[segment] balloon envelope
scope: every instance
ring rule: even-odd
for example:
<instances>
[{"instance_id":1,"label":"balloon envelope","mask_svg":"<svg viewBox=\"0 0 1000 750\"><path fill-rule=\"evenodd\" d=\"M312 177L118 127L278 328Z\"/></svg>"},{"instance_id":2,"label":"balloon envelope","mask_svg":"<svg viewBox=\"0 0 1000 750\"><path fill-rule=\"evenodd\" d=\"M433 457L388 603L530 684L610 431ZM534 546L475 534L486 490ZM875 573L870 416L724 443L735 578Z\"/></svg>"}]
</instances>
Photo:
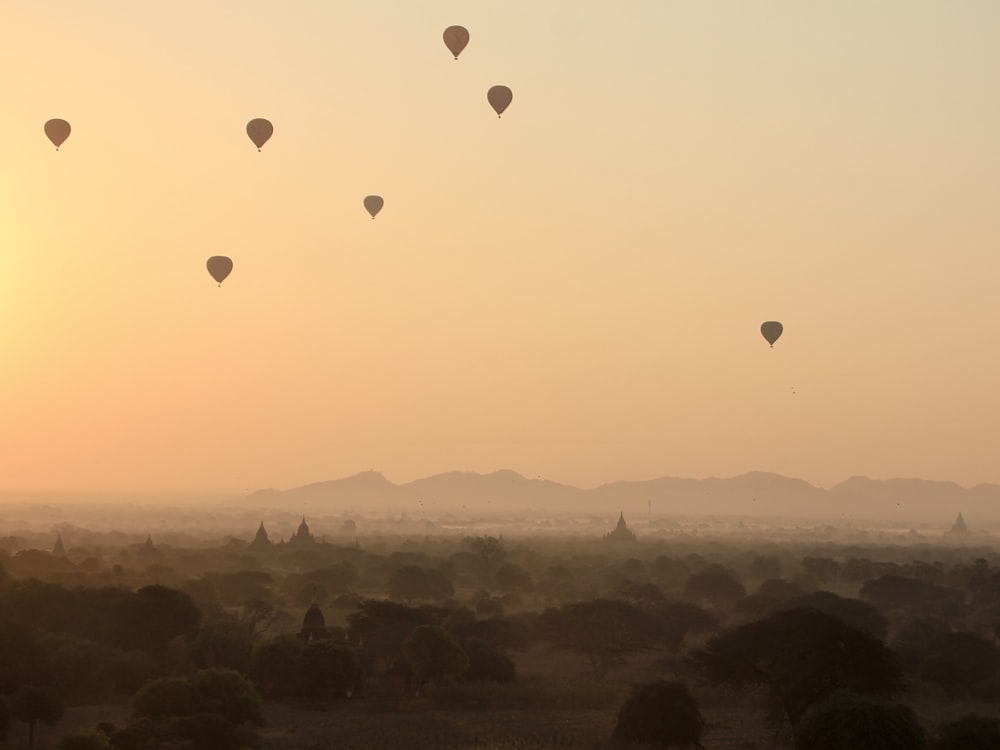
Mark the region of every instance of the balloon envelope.
<instances>
[{"instance_id":1,"label":"balloon envelope","mask_svg":"<svg viewBox=\"0 0 1000 750\"><path fill-rule=\"evenodd\" d=\"M220 286L223 280L229 275L233 268L233 263L231 259L225 256L211 256L207 262L207 269L214 280L218 282Z\"/></svg>"},{"instance_id":2,"label":"balloon envelope","mask_svg":"<svg viewBox=\"0 0 1000 750\"><path fill-rule=\"evenodd\" d=\"M52 143L58 148L69 136L71 131L71 127L69 123L62 119L49 119L44 126L44 132Z\"/></svg>"},{"instance_id":3,"label":"balloon envelope","mask_svg":"<svg viewBox=\"0 0 1000 750\"><path fill-rule=\"evenodd\" d=\"M248 122L246 128L247 133L250 139L257 147L259 151L273 134L273 126L271 122L263 118L255 118Z\"/></svg>"},{"instance_id":4,"label":"balloon envelope","mask_svg":"<svg viewBox=\"0 0 1000 750\"><path fill-rule=\"evenodd\" d=\"M469 41L469 33L467 29L458 25L446 28L443 34L445 44L456 60L461 52L467 45Z\"/></svg>"},{"instance_id":5,"label":"balloon envelope","mask_svg":"<svg viewBox=\"0 0 1000 750\"><path fill-rule=\"evenodd\" d=\"M781 323L776 321L766 321L761 326L761 332L764 337L772 347L781 335L783 331L783 327Z\"/></svg>"},{"instance_id":6,"label":"balloon envelope","mask_svg":"<svg viewBox=\"0 0 1000 750\"><path fill-rule=\"evenodd\" d=\"M384 201L382 197L377 195L370 195L365 197L363 202L366 209L374 219L376 215L382 208L384 204Z\"/></svg>"},{"instance_id":7,"label":"balloon envelope","mask_svg":"<svg viewBox=\"0 0 1000 750\"><path fill-rule=\"evenodd\" d=\"M512 91L507 86L499 85L495 85L489 89L487 96L489 103L497 113L499 117L512 101Z\"/></svg>"}]
</instances>

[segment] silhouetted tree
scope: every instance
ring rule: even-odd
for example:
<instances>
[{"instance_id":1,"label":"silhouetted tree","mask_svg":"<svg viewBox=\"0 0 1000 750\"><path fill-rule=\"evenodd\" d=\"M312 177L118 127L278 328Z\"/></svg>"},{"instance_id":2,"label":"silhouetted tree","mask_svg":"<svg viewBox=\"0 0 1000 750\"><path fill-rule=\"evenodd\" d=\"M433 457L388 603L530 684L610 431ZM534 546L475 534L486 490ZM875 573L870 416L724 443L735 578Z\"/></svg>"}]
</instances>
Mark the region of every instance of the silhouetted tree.
<instances>
[{"instance_id":1,"label":"silhouetted tree","mask_svg":"<svg viewBox=\"0 0 1000 750\"><path fill-rule=\"evenodd\" d=\"M931 750L995 750L1000 747L1000 719L968 714L954 721L941 724L936 731L931 746Z\"/></svg>"},{"instance_id":2,"label":"silhouetted tree","mask_svg":"<svg viewBox=\"0 0 1000 750\"><path fill-rule=\"evenodd\" d=\"M915 610L923 614L957 612L963 605L963 594L958 590L896 575L885 575L873 580L866 581L860 591L860 598L875 605L884 611L899 610Z\"/></svg>"},{"instance_id":3,"label":"silhouetted tree","mask_svg":"<svg viewBox=\"0 0 1000 750\"><path fill-rule=\"evenodd\" d=\"M505 557L505 550L503 541L499 538L487 535L466 537L464 541L476 561L479 575L482 584L488 587L492 584L494 575Z\"/></svg>"},{"instance_id":4,"label":"silhouetted tree","mask_svg":"<svg viewBox=\"0 0 1000 750\"><path fill-rule=\"evenodd\" d=\"M35 634L19 623L8 620L0 620L0 694L8 694L20 687L39 679L39 675L44 676L44 657Z\"/></svg>"},{"instance_id":5,"label":"silhouetted tree","mask_svg":"<svg viewBox=\"0 0 1000 750\"><path fill-rule=\"evenodd\" d=\"M303 696L311 700L338 699L347 697L360 687L360 667L355 650L346 643L329 640L319 640L308 643L299 656L299 682Z\"/></svg>"},{"instance_id":6,"label":"silhouetted tree","mask_svg":"<svg viewBox=\"0 0 1000 750\"><path fill-rule=\"evenodd\" d=\"M921 671L923 678L928 681L949 688L967 688L995 676L1000 665L1000 649L991 641L976 633L946 633L938 640L930 644L930 654L924 662Z\"/></svg>"},{"instance_id":7,"label":"silhouetted tree","mask_svg":"<svg viewBox=\"0 0 1000 750\"><path fill-rule=\"evenodd\" d=\"M830 558L804 557L801 562L802 568L813 574L822 584L826 585L833 584L838 582L841 574L841 566L837 561Z\"/></svg>"},{"instance_id":8,"label":"silhouetted tree","mask_svg":"<svg viewBox=\"0 0 1000 750\"><path fill-rule=\"evenodd\" d=\"M625 602L611 599L598 599L590 601L568 604L558 609L547 610L539 619L538 626L541 637L556 647L575 651L587 657L597 678L603 680L612 665L625 663L627 656L653 647L662 639L662 630L655 618L636 607Z\"/></svg>"},{"instance_id":9,"label":"silhouetted tree","mask_svg":"<svg viewBox=\"0 0 1000 750\"><path fill-rule=\"evenodd\" d=\"M11 715L8 700L2 695L0 695L0 743L6 739L9 728Z\"/></svg>"},{"instance_id":10,"label":"silhouetted tree","mask_svg":"<svg viewBox=\"0 0 1000 750\"><path fill-rule=\"evenodd\" d=\"M178 636L194 635L201 621L201 612L190 596L183 592L158 585L150 585L142 588L121 602L114 614L117 642L127 648L136 648L155 654L164 652L169 641Z\"/></svg>"},{"instance_id":11,"label":"silhouetted tree","mask_svg":"<svg viewBox=\"0 0 1000 750\"><path fill-rule=\"evenodd\" d=\"M476 638L469 638L463 643L463 648L467 655L469 664L464 676L468 680L478 680L508 683L514 682L516 678L516 671L514 662L499 648L487 641Z\"/></svg>"},{"instance_id":12,"label":"silhouetted tree","mask_svg":"<svg viewBox=\"0 0 1000 750\"><path fill-rule=\"evenodd\" d=\"M406 660L420 684L431 682L439 682L448 678L457 678L464 674L469 665L469 660L462 648L439 626L423 625L416 628L403 645L403 653Z\"/></svg>"},{"instance_id":13,"label":"silhouetted tree","mask_svg":"<svg viewBox=\"0 0 1000 750\"><path fill-rule=\"evenodd\" d=\"M770 580L779 579L781 574L781 562L777 557L757 555L750 563L749 570L751 576L759 580Z\"/></svg>"},{"instance_id":14,"label":"silhouetted tree","mask_svg":"<svg viewBox=\"0 0 1000 750\"><path fill-rule=\"evenodd\" d=\"M659 748L700 748L704 723L697 704L685 685L671 681L660 681L636 686L620 710L612 739L633 742L643 742Z\"/></svg>"},{"instance_id":15,"label":"silhouetted tree","mask_svg":"<svg viewBox=\"0 0 1000 750\"><path fill-rule=\"evenodd\" d=\"M886 618L877 608L866 602L840 596L828 591L818 591L791 599L784 603L779 609L813 608L837 618L846 624L864 631L876 638L884 640L887 634L888 624Z\"/></svg>"},{"instance_id":16,"label":"silhouetted tree","mask_svg":"<svg viewBox=\"0 0 1000 750\"><path fill-rule=\"evenodd\" d=\"M757 684L766 686L794 729L804 712L839 689L882 696L893 695L903 688L899 662L880 640L829 615L814 609L794 609L776 613L764 620L739 626L712 638L694 657L710 678L718 682L732 684Z\"/></svg>"},{"instance_id":17,"label":"silhouetted tree","mask_svg":"<svg viewBox=\"0 0 1000 750\"><path fill-rule=\"evenodd\" d=\"M233 670L223 669L200 670L189 677L165 677L147 683L133 698L132 704L136 716L157 720L170 717L189 716L206 713L216 714L235 724L246 722L262 725L264 721L261 709L261 697L257 690L244 676Z\"/></svg>"},{"instance_id":18,"label":"silhouetted tree","mask_svg":"<svg viewBox=\"0 0 1000 750\"><path fill-rule=\"evenodd\" d=\"M114 750L107 735L101 732L95 731L77 733L64 736L59 743L58 750Z\"/></svg>"},{"instance_id":19,"label":"silhouetted tree","mask_svg":"<svg viewBox=\"0 0 1000 750\"><path fill-rule=\"evenodd\" d=\"M511 593L512 592L519 592L523 593L530 592L533 588L534 583L530 574L518 565L511 563L506 563L499 566L496 572L496 584L500 591Z\"/></svg>"},{"instance_id":20,"label":"silhouetted tree","mask_svg":"<svg viewBox=\"0 0 1000 750\"><path fill-rule=\"evenodd\" d=\"M34 747L35 727L38 721L51 726L58 722L65 712L65 703L53 688L46 686L27 685L16 690L9 698L11 715L15 718L28 724L29 728L28 746L30 750Z\"/></svg>"},{"instance_id":21,"label":"silhouetted tree","mask_svg":"<svg viewBox=\"0 0 1000 750\"><path fill-rule=\"evenodd\" d=\"M852 750L924 750L927 746L925 734L912 709L904 705L839 690L825 700L815 705L807 711L796 729L796 749L801 750L841 750L845 748Z\"/></svg>"},{"instance_id":22,"label":"silhouetted tree","mask_svg":"<svg viewBox=\"0 0 1000 750\"><path fill-rule=\"evenodd\" d=\"M746 590L735 573L716 563L707 568L691 575L687 580L684 587L684 597L694 602L706 602L714 606L729 606L746 596Z\"/></svg>"}]
</instances>

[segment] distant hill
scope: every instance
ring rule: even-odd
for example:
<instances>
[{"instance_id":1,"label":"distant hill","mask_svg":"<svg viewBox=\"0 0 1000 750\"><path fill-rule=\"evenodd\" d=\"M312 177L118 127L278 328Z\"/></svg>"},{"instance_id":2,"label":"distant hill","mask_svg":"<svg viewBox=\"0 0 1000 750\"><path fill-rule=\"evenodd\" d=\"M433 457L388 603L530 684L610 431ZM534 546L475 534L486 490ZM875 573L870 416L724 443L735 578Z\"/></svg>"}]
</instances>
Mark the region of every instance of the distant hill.
<instances>
[{"instance_id":1,"label":"distant hill","mask_svg":"<svg viewBox=\"0 0 1000 750\"><path fill-rule=\"evenodd\" d=\"M649 502L656 517L675 515L711 515L830 519L866 519L888 521L898 518L901 524L928 522L949 525L960 512L983 523L1000 521L1000 485L985 484L965 489L954 483L914 479L875 480L856 476L827 490L801 480L763 472L753 472L730 478L698 479L667 477L641 481L622 481L585 489L537 478L532 480L508 469L487 474L453 471L397 485L374 471L286 490L269 489L252 493L243 500L247 507L279 506L305 513L351 511L377 507L442 512L458 510L488 514L529 510L544 513L619 513L645 518Z\"/></svg>"}]
</instances>

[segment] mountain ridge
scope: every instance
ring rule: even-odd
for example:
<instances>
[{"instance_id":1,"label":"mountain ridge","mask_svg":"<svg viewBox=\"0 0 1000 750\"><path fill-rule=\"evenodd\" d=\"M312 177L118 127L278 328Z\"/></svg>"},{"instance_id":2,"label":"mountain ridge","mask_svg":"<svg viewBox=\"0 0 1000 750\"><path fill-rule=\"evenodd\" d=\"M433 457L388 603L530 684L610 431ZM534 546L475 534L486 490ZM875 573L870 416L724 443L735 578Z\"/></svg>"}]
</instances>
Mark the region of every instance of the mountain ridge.
<instances>
[{"instance_id":1,"label":"mountain ridge","mask_svg":"<svg viewBox=\"0 0 1000 750\"><path fill-rule=\"evenodd\" d=\"M666 476L644 480L624 480L583 488L537 477L532 479L507 468L488 473L455 470L396 484L378 472L370 471L284 490L267 489L251 493L243 499L249 506L275 502L298 502L303 512L353 510L373 504L393 508L418 506L424 510L533 511L559 513L629 512L646 514L655 506L658 517L671 514L898 520L902 523L926 522L951 523L959 512L985 520L1000 520L1000 484L982 483L966 489L954 482L913 478L874 479L857 475L826 489L797 478L757 470L726 478L710 477L701 479Z\"/></svg>"}]
</instances>

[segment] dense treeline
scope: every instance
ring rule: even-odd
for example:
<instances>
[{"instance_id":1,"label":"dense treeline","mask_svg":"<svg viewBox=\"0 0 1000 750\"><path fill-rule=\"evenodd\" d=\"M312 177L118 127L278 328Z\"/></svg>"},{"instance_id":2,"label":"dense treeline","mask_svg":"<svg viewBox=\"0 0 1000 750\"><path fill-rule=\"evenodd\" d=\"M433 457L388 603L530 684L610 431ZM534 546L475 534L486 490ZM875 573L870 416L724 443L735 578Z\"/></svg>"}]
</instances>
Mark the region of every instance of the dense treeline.
<instances>
[{"instance_id":1,"label":"dense treeline","mask_svg":"<svg viewBox=\"0 0 1000 750\"><path fill-rule=\"evenodd\" d=\"M902 699L921 684L947 700L1000 701L1000 560L990 551L915 548L800 550L774 544L751 550L703 542L667 552L664 545L507 542L489 535L375 545L249 545L232 541L217 549L177 550L138 545L98 556L85 549L58 554L29 550L0 558L0 716L43 721L52 715L25 710L27 690L43 690L61 705L129 700L137 719L126 727L105 727L105 738L116 749L182 740L193 746L240 746L253 741L263 699L322 706L344 701L429 700L435 704L492 705L510 693L473 690L476 683L516 686L520 664L537 663L545 653L572 655L598 685L646 675L646 693L635 693L620 721L633 722L658 701L684 707L687 733L705 728L682 686L726 686L761 693L776 732L801 747L814 747L829 725L870 727L884 721L940 748L964 732L990 733L995 726L970 716L925 731ZM214 692L220 684L258 708L224 711ZM646 737L647 730L621 725L616 737Z\"/></svg>"}]
</instances>

